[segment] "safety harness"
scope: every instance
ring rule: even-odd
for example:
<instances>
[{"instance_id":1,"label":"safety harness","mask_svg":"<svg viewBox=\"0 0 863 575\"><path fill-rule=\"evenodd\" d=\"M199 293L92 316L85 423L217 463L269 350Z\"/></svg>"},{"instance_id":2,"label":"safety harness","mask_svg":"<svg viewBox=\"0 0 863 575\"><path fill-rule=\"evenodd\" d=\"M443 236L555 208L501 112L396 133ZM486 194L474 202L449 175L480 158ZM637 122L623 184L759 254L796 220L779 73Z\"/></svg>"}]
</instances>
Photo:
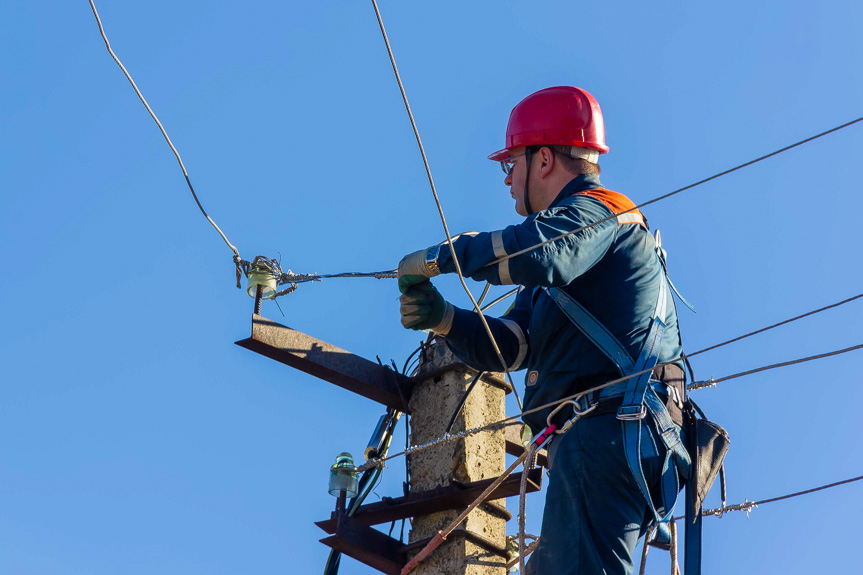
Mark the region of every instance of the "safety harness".
<instances>
[{"instance_id":1,"label":"safety harness","mask_svg":"<svg viewBox=\"0 0 863 575\"><path fill-rule=\"evenodd\" d=\"M668 395L683 411L684 403L676 387L651 378L657 363L666 326L664 320L667 311L668 289L670 285L664 260L664 251L658 246L658 233L656 254L661 261L666 281L661 282L657 301L648 332L638 357L634 360L616 337L577 300L560 288L545 288L547 293L571 322L614 364L622 377L641 374L598 391L591 397L586 397L588 404L623 397L616 416L621 422L625 455L634 480L653 513L655 523L650 544L666 548L671 544L671 533L669 524L680 487L680 478L693 478L693 460L681 435L679 426L674 423L660 394ZM649 436L645 436L644 426L650 417L666 450L661 476L659 502L654 502L643 469L642 460L659 455ZM701 533L700 504L697 517L689 517L696 509L687 496L686 546L685 569L686 575L700 575Z\"/></svg>"}]
</instances>

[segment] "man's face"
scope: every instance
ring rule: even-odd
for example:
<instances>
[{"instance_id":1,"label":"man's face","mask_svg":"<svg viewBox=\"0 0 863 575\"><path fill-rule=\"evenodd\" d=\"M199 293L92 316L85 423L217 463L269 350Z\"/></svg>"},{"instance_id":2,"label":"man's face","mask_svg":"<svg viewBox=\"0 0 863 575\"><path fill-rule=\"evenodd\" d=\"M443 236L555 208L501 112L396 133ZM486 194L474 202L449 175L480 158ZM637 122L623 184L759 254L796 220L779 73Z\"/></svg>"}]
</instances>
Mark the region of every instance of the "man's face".
<instances>
[{"instance_id":1,"label":"man's face","mask_svg":"<svg viewBox=\"0 0 863 575\"><path fill-rule=\"evenodd\" d=\"M515 209L518 214L525 217L529 215L524 204L524 187L527 180L526 161L525 152L526 148L522 147L512 149L509 156L512 160L512 170L510 174L506 175L504 182L510 189L510 193L515 201Z\"/></svg>"}]
</instances>

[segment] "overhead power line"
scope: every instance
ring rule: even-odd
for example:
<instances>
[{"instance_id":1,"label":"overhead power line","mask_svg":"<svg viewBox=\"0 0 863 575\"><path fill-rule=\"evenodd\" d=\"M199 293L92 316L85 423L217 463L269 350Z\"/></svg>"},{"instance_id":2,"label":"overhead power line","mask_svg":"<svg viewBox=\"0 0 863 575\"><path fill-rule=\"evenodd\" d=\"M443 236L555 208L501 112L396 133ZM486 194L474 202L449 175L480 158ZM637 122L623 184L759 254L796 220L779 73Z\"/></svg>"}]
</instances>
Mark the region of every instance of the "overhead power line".
<instances>
[{"instance_id":1,"label":"overhead power line","mask_svg":"<svg viewBox=\"0 0 863 575\"><path fill-rule=\"evenodd\" d=\"M547 240L519 251L501 257L487 264L486 267L490 266L529 252L548 244L552 243L596 226L625 214L666 199L680 193L767 159L822 137L863 121L863 116L855 119L759 157L670 192L632 207L626 210L619 212L577 229L569 231Z\"/></svg>"},{"instance_id":2,"label":"overhead power line","mask_svg":"<svg viewBox=\"0 0 863 575\"><path fill-rule=\"evenodd\" d=\"M863 480L863 475L847 479L805 490L766 499L754 501L745 500L742 503L704 510L702 512L702 516L711 516L722 517L725 513L735 511L746 511L748 513L758 506L802 496L829 489L843 485ZM684 519L684 516L673 517L676 520Z\"/></svg>"},{"instance_id":3,"label":"overhead power line","mask_svg":"<svg viewBox=\"0 0 863 575\"><path fill-rule=\"evenodd\" d=\"M481 308L466 285L459 261L453 249L453 242L435 186L425 151L418 130L394 57L376 0L372 0L373 5L402 97L416 138L433 195L461 284L480 317L503 368L512 385L512 378ZM234 254L234 261L239 274L241 269L245 270L248 265L240 256L239 252L216 223L207 213L198 197L180 154L163 125L156 115L126 68L112 48L106 34L100 17L93 0L88 0L103 40L109 53L130 83L139 99L153 119L176 158L192 196L202 214L217 232ZM493 265L578 233L628 212L639 209L779 154L862 121L863 116L752 160L698 181L583 227L565 233L525 249L502 257L490 262L487 266ZM392 277L392 271L369 273L346 273L322 275L314 274L295 274L303 277L302 281L315 281L319 279L342 277ZM281 283L288 283L288 279Z\"/></svg>"},{"instance_id":4,"label":"overhead power line","mask_svg":"<svg viewBox=\"0 0 863 575\"><path fill-rule=\"evenodd\" d=\"M744 500L742 503L704 510L702 512L702 516L714 516L719 518L723 517L725 513L736 511L745 511L748 516L751 511L758 506L802 496L858 481L863 480L863 476L859 476L805 490L771 498L755 501ZM540 538L536 538L532 544L526 550L525 555L531 553L538 546ZM518 561L518 557L507 564L508 567L513 567ZM672 521L684 520L685 516L677 516L672 518Z\"/></svg>"},{"instance_id":5,"label":"overhead power line","mask_svg":"<svg viewBox=\"0 0 863 575\"><path fill-rule=\"evenodd\" d=\"M860 476L851 478L828 484L806 490L758 501L754 502L757 505L761 505L797 497L828 489L842 485L858 481L863 480L863 476Z\"/></svg>"},{"instance_id":6,"label":"overhead power line","mask_svg":"<svg viewBox=\"0 0 863 575\"><path fill-rule=\"evenodd\" d=\"M650 369L611 380L604 383L545 404L523 411L519 413L488 424L470 429L456 434L443 436L423 444L381 459L370 460L359 468L362 471L368 468L381 465L391 459L419 451L480 432L503 427L517 423L519 418L559 405L568 401L577 400L584 396L638 376L654 370ZM706 382L697 382L687 387L690 391L712 386L717 383L768 370L846 353L863 348L863 344L844 349L758 368ZM663 362L666 364L683 359L684 355L671 362Z\"/></svg>"},{"instance_id":7,"label":"overhead power line","mask_svg":"<svg viewBox=\"0 0 863 575\"><path fill-rule=\"evenodd\" d=\"M219 227L204 209L195 191L185 166L178 151L172 142L164 127L146 100L130 74L112 49L103 27L101 20L93 0L88 0L98 25L100 33L108 51L134 89L137 95L157 125L161 133L173 152L183 173L184 177L194 199L201 212L218 233L234 254L234 261L238 268L242 260L237 249L228 239Z\"/></svg>"},{"instance_id":8,"label":"overhead power line","mask_svg":"<svg viewBox=\"0 0 863 575\"><path fill-rule=\"evenodd\" d=\"M454 249L452 238L436 188L424 148L420 136L396 63L394 56L376 0L372 0L373 5L376 16L399 88L422 158L427 176L438 212L446 237L447 244L462 287L469 298L487 333L493 348L510 383L511 387L520 409L522 408L522 403L506 362L480 306L467 285L456 253Z\"/></svg>"},{"instance_id":9,"label":"overhead power line","mask_svg":"<svg viewBox=\"0 0 863 575\"><path fill-rule=\"evenodd\" d=\"M695 390L707 387L713 387L717 384L726 381L761 372L779 368L834 356L857 350L863 348L863 344L859 344L854 346L830 352L793 360L765 366L742 372L716 379L712 378L708 380L704 381L695 382L687 387L688 390Z\"/></svg>"},{"instance_id":10,"label":"overhead power line","mask_svg":"<svg viewBox=\"0 0 863 575\"><path fill-rule=\"evenodd\" d=\"M791 318L746 334L700 350L691 354L688 354L687 357L691 358L696 356L756 335L793 322L840 306L858 299L863 298L863 293L862 293L841 301Z\"/></svg>"}]
</instances>

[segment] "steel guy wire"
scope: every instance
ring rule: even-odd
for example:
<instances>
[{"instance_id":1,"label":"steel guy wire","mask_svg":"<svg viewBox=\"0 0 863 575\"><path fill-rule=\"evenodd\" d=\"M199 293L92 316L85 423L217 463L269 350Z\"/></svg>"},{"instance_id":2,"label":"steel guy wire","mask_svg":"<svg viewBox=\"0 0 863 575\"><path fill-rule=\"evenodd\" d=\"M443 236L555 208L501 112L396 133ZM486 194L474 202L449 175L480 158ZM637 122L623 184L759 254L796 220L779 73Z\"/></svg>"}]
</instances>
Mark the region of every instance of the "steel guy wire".
<instances>
[{"instance_id":1,"label":"steel guy wire","mask_svg":"<svg viewBox=\"0 0 863 575\"><path fill-rule=\"evenodd\" d=\"M361 470L370 466L383 465L387 460L418 451L483 431L516 424L517 419L580 397L649 372L656 368L652 368L608 381L602 384L557 400L530 409L494 422L455 434L439 438L378 460L371 460L362 466ZM818 309L795 317L703 349L690 354L683 354L678 358L665 362L659 363L656 367L673 364L684 359L698 355L764 332L789 323L858 299L859 295ZM696 390L705 387L711 387L719 382L759 372L840 354L860 349L863 345L857 346L778 364L774 364L718 379L705 382L696 382L688 386L688 390Z\"/></svg>"},{"instance_id":2,"label":"steel guy wire","mask_svg":"<svg viewBox=\"0 0 863 575\"><path fill-rule=\"evenodd\" d=\"M388 279L394 279L398 277L397 270L387 270L376 272L346 272L330 274L319 274L315 273L301 274L297 274L290 272L280 274L279 281L280 284L289 283L298 283L318 281L323 279L340 278L365 278Z\"/></svg>"},{"instance_id":3,"label":"steel guy wire","mask_svg":"<svg viewBox=\"0 0 863 575\"><path fill-rule=\"evenodd\" d=\"M401 452L393 454L383 458L373 458L356 468L358 472L362 472L373 467L378 467L383 466L385 462L397 457L409 455L433 447L468 437L479 432L521 424L516 421L504 420L458 432L434 439L426 443L413 446L407 448Z\"/></svg>"},{"instance_id":4,"label":"steel guy wire","mask_svg":"<svg viewBox=\"0 0 863 575\"><path fill-rule=\"evenodd\" d=\"M447 224L442 206L438 196L426 154L420 136L396 63L393 53L376 0L372 0L373 6L399 88L420 152L434 199L446 237L455 268L462 286L479 317L488 335L493 348L509 381L520 410L523 408L521 400L509 370L493 334L480 306L477 302L467 285L457 256L454 249L452 237Z\"/></svg>"},{"instance_id":5,"label":"steel guy wire","mask_svg":"<svg viewBox=\"0 0 863 575\"><path fill-rule=\"evenodd\" d=\"M863 117L855 119L802 140L772 152L703 179L632 207L582 227L564 233L535 245L501 257L490 262L485 267L491 266L529 252L549 244L586 230L622 215L668 198L685 191L701 185L789 150L862 121Z\"/></svg>"},{"instance_id":6,"label":"steel guy wire","mask_svg":"<svg viewBox=\"0 0 863 575\"><path fill-rule=\"evenodd\" d=\"M205 211L194 189L185 166L178 151L171 140L162 124L146 100L130 74L112 49L103 27L101 20L93 0L88 0L98 25L101 36L109 53L120 68L143 104L157 125L161 133L173 152L183 173L184 177L194 199L201 212L218 233L234 254L234 262L238 267L238 271L242 260L237 249L229 240L212 218Z\"/></svg>"}]
</instances>

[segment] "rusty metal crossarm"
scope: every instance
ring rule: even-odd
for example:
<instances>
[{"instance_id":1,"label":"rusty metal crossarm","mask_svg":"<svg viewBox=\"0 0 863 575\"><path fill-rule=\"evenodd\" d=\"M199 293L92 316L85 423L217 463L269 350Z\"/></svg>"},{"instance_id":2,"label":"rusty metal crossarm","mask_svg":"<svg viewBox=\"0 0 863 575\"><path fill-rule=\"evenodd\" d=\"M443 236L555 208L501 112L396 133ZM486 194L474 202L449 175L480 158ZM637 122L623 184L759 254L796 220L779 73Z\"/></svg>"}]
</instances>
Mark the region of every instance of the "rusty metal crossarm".
<instances>
[{"instance_id":1,"label":"rusty metal crossarm","mask_svg":"<svg viewBox=\"0 0 863 575\"><path fill-rule=\"evenodd\" d=\"M388 536L346 515L341 515L333 535L320 540L324 544L377 570L389 575L398 575L406 561L403 549L404 545L398 540Z\"/></svg>"},{"instance_id":2,"label":"rusty metal crossarm","mask_svg":"<svg viewBox=\"0 0 863 575\"><path fill-rule=\"evenodd\" d=\"M426 492L412 492L406 496L395 498L388 498L383 501L364 505L358 508L351 519L367 525L374 525L404 518L421 516L452 509L463 509L469 504L493 482L493 478L456 486L439 487ZM518 495L521 477L521 472L507 478L489 497L489 501ZM542 468L534 468L528 472L528 492L540 491L542 483ZM327 533L334 533L337 526L337 516L334 512L329 519L315 523Z\"/></svg>"},{"instance_id":3,"label":"rusty metal crossarm","mask_svg":"<svg viewBox=\"0 0 863 575\"><path fill-rule=\"evenodd\" d=\"M362 396L405 413L409 412L408 404L413 385L410 379L392 370L301 332L285 326L259 315L253 315L251 337L235 342L240 346L341 387Z\"/></svg>"}]
</instances>

